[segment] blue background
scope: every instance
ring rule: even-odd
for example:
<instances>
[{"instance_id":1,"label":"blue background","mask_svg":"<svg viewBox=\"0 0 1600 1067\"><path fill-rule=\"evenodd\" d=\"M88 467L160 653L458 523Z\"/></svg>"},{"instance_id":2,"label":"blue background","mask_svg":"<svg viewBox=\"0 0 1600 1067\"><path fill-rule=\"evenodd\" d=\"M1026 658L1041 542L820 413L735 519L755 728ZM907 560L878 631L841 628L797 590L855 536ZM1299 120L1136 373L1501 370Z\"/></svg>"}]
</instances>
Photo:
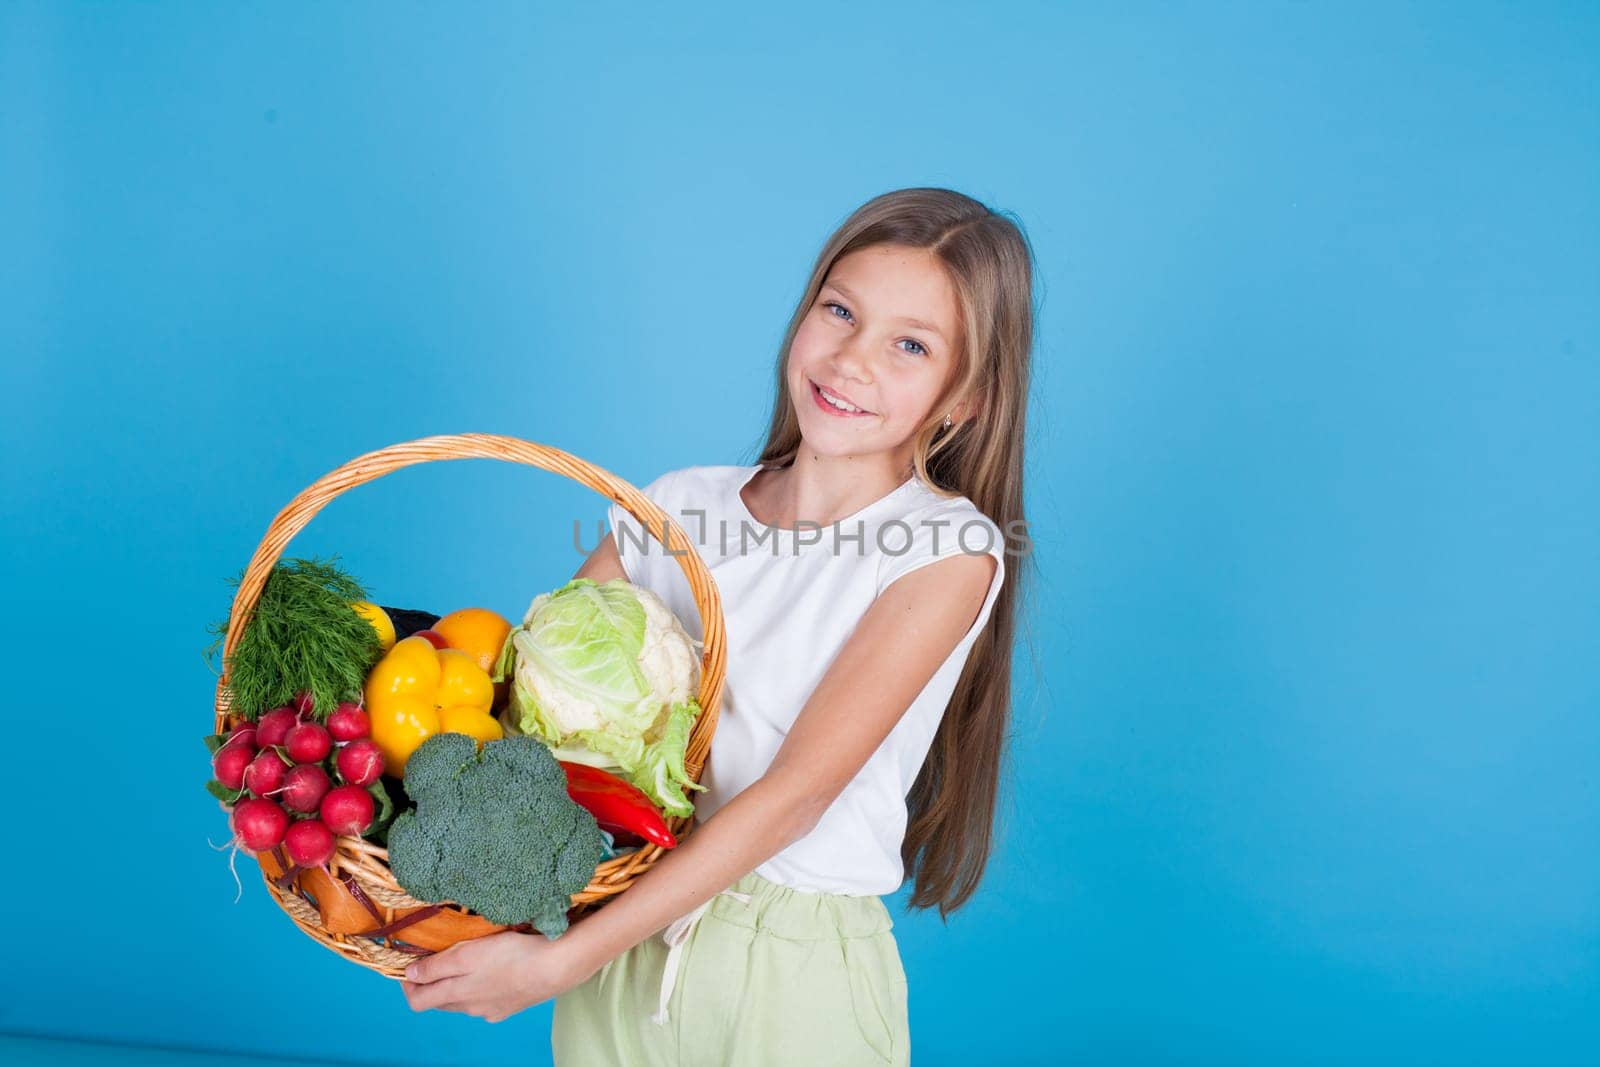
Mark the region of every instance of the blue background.
<instances>
[{"instance_id":1,"label":"blue background","mask_svg":"<svg viewBox=\"0 0 1600 1067\"><path fill-rule=\"evenodd\" d=\"M980 895L948 923L896 907L918 1062L1579 1064L1600 1062L1600 551L1600 20L1593 5L965 5L498 5L7 4L0 12L0 346L4 353L4 590L15 652L6 778L8 927L0 1031L382 1063L539 1062L548 1055L548 1004L500 1025L408 1010L397 987L304 940L249 875L236 905L223 816L201 790L213 682L204 633L275 512L314 479L357 453L435 432L500 431L564 448L642 484L673 466L751 461L765 426L775 350L820 242L859 202L896 186L944 184L1019 214L1039 257L1039 316L1026 474L1038 580L1016 672L1015 749L994 860ZM342 496L293 545L294 554L338 552L383 602L434 610L479 603L511 615L576 569L571 520L599 521L606 501L547 472L478 461L413 468Z\"/></svg>"}]
</instances>

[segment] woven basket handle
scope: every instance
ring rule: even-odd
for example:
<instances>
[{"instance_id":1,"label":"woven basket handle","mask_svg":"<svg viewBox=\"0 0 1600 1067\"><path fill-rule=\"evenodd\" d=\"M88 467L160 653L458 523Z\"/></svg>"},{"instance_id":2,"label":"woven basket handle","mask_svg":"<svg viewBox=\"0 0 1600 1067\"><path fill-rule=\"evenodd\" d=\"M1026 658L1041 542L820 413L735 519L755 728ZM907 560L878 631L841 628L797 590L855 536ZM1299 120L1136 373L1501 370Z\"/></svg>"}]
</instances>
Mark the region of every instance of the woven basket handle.
<instances>
[{"instance_id":1,"label":"woven basket handle","mask_svg":"<svg viewBox=\"0 0 1600 1067\"><path fill-rule=\"evenodd\" d=\"M272 522L245 571L233 601L223 652L223 671L217 687L216 730L222 732L228 714L227 665L245 629L267 579L291 540L331 501L345 491L403 468L435 461L480 458L508 461L545 469L581 483L621 505L676 558L688 581L703 624L702 666L699 702L703 712L695 719L685 760L689 775L697 781L707 758L718 715L726 667L726 641L720 596L708 569L680 526L670 516L635 487L607 471L559 449L508 436L470 433L433 436L398 444L361 455L323 476L296 496Z\"/></svg>"}]
</instances>

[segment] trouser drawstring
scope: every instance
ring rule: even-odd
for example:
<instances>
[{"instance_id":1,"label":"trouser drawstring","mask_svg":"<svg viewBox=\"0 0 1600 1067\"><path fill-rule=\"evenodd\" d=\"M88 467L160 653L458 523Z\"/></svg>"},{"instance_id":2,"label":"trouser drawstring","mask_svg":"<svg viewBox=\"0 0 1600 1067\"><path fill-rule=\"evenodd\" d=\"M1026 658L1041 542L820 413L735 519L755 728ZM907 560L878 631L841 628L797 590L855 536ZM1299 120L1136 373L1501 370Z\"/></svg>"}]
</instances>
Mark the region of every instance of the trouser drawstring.
<instances>
[{"instance_id":1,"label":"trouser drawstring","mask_svg":"<svg viewBox=\"0 0 1600 1067\"><path fill-rule=\"evenodd\" d=\"M669 948L664 968L657 1012L651 1017L655 1024L665 1024L668 1020L668 1003L676 983L680 957L683 947L695 925L717 896L729 896L746 905L752 900L751 895L730 889L723 890L700 905L688 914L672 921L663 931L662 938Z\"/></svg>"}]
</instances>

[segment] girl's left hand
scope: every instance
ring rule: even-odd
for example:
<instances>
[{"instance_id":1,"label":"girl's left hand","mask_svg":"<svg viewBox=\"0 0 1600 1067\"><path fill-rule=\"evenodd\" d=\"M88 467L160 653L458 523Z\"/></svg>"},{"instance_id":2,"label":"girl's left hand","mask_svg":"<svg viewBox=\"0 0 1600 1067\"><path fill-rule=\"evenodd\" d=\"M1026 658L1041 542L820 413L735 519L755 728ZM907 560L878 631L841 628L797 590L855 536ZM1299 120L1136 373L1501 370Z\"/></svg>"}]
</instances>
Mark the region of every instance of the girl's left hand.
<instances>
[{"instance_id":1,"label":"girl's left hand","mask_svg":"<svg viewBox=\"0 0 1600 1067\"><path fill-rule=\"evenodd\" d=\"M434 1009L462 1012L495 1023L577 986L583 979L570 962L559 941L550 941L541 935L508 931L458 944L408 965L402 988L413 1011Z\"/></svg>"}]
</instances>

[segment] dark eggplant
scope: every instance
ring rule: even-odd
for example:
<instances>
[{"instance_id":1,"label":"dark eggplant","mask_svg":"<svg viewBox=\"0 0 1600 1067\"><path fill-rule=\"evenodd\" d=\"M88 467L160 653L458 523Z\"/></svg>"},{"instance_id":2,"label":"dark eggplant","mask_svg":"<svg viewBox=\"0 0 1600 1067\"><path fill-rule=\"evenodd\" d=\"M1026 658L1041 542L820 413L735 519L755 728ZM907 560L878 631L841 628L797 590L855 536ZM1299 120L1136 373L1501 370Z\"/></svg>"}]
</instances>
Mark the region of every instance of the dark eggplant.
<instances>
[{"instance_id":1,"label":"dark eggplant","mask_svg":"<svg viewBox=\"0 0 1600 1067\"><path fill-rule=\"evenodd\" d=\"M380 606L395 626L397 640L409 637L420 631L431 628L442 616L422 611Z\"/></svg>"}]
</instances>

